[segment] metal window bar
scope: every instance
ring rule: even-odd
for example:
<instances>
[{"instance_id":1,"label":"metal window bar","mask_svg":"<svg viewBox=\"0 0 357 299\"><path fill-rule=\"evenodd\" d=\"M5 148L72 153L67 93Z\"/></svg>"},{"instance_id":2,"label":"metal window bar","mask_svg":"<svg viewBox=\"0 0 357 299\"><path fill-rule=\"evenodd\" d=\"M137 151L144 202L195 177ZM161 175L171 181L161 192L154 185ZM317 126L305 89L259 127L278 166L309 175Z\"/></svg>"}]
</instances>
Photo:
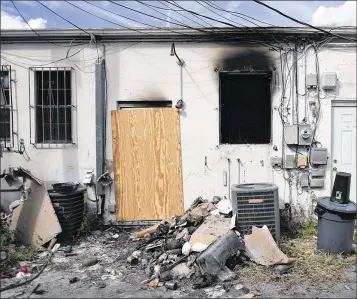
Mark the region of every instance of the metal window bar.
<instances>
[{"instance_id":1,"label":"metal window bar","mask_svg":"<svg viewBox=\"0 0 357 299\"><path fill-rule=\"evenodd\" d=\"M12 86L12 81L11 77L12 71L10 65L1 65L0 70L0 148L14 148L13 127L13 109Z\"/></svg>"},{"instance_id":2,"label":"metal window bar","mask_svg":"<svg viewBox=\"0 0 357 299\"><path fill-rule=\"evenodd\" d=\"M30 112L30 121L32 126L34 123L35 143L30 135L31 143L40 148L53 148L64 147L67 145L75 145L72 131L74 126L72 117L73 111L76 107L73 103L72 98L72 74L73 68L48 67L50 68L30 68L30 78L33 74L34 82L34 90L33 94L34 100L32 106L30 101L30 109L34 110L34 114ZM31 121L31 115L34 115L34 121ZM31 83L30 85L30 97L31 95Z\"/></svg>"}]
</instances>

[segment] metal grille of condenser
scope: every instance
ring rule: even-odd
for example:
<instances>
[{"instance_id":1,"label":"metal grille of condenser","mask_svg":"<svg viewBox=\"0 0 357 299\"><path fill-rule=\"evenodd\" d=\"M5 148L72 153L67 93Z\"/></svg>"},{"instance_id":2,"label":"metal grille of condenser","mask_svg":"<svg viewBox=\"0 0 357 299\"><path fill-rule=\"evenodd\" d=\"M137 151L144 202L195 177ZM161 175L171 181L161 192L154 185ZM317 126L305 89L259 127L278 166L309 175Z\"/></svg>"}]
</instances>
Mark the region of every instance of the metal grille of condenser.
<instances>
[{"instance_id":1,"label":"metal grille of condenser","mask_svg":"<svg viewBox=\"0 0 357 299\"><path fill-rule=\"evenodd\" d=\"M238 227L239 232L243 235L250 234L252 230L252 226L262 227L262 226L266 225L276 240L280 240L280 220L279 205L278 188L275 184L261 183L256 184L248 184L232 185L232 205L233 213L237 215Z\"/></svg>"}]
</instances>

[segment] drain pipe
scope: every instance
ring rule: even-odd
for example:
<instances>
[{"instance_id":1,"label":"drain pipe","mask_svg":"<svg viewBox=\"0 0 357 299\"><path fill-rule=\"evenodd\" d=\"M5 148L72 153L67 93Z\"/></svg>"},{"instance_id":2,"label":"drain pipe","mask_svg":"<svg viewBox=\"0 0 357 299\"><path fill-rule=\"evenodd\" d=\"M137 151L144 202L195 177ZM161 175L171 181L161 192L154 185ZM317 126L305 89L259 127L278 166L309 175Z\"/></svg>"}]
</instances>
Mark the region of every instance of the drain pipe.
<instances>
[{"instance_id":1,"label":"drain pipe","mask_svg":"<svg viewBox=\"0 0 357 299\"><path fill-rule=\"evenodd\" d=\"M231 162L230 158L227 158L228 164L228 193L229 191L228 195L228 199L231 200Z\"/></svg>"},{"instance_id":2,"label":"drain pipe","mask_svg":"<svg viewBox=\"0 0 357 299\"><path fill-rule=\"evenodd\" d=\"M239 186L240 182L240 168L241 162L240 158L237 158L237 176L238 174L237 179L237 183Z\"/></svg>"}]
</instances>

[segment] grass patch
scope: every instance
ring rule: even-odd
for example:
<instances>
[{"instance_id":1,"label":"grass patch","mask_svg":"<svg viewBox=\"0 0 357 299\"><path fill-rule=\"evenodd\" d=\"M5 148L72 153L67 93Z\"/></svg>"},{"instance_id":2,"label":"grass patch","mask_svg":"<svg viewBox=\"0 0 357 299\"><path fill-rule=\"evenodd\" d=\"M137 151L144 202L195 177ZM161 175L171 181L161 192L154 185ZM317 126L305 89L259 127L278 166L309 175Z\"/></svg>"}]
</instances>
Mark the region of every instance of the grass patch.
<instances>
[{"instance_id":1,"label":"grass patch","mask_svg":"<svg viewBox=\"0 0 357 299\"><path fill-rule=\"evenodd\" d=\"M331 287L337 282L341 282L345 281L347 271L352 265L356 263L356 255L345 256L341 255L325 254L314 254L317 247L317 241L314 237L317 231L317 221L312 221L303 225L299 230L299 238L291 239L284 237L279 241L278 246L288 257L296 258L297 260L289 273L281 275L280 279L274 279L272 275L274 271L274 266L269 267L257 265L252 265L244 267L239 267L237 271L238 279L243 283L252 287L260 288L267 283L275 283L285 289L290 289L296 286L307 284L314 285L325 288Z\"/></svg>"},{"instance_id":2,"label":"grass patch","mask_svg":"<svg viewBox=\"0 0 357 299\"><path fill-rule=\"evenodd\" d=\"M14 241L14 237L7 224L5 220L1 219L0 230L0 247L1 251L5 252L6 258L0 260L0 270L5 271L12 267L17 266L19 261L30 261L34 259L39 252L39 250L33 247L15 246Z\"/></svg>"}]
</instances>

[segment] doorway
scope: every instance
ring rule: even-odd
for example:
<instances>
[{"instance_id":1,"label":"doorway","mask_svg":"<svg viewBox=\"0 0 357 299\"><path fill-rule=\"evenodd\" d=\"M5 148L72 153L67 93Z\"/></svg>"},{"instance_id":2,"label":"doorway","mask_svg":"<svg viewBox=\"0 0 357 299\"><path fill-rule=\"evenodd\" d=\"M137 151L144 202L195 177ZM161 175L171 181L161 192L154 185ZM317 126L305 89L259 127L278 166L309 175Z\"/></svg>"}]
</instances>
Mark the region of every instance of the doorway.
<instances>
[{"instance_id":1,"label":"doorway","mask_svg":"<svg viewBox=\"0 0 357 299\"><path fill-rule=\"evenodd\" d=\"M332 114L332 145L332 185L333 183L337 172L344 172L351 173L351 179L350 200L356 203L356 101L350 102L339 102L333 103Z\"/></svg>"}]
</instances>

